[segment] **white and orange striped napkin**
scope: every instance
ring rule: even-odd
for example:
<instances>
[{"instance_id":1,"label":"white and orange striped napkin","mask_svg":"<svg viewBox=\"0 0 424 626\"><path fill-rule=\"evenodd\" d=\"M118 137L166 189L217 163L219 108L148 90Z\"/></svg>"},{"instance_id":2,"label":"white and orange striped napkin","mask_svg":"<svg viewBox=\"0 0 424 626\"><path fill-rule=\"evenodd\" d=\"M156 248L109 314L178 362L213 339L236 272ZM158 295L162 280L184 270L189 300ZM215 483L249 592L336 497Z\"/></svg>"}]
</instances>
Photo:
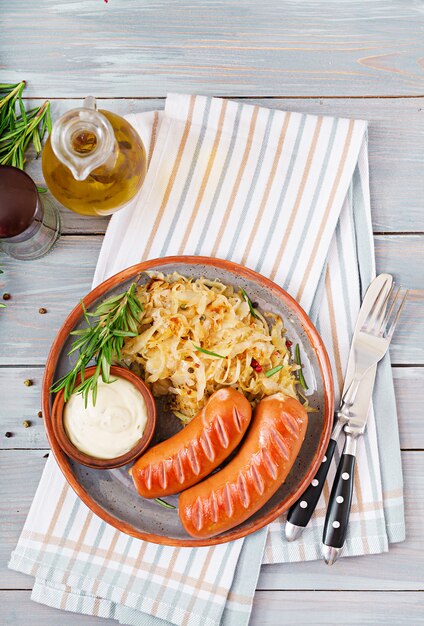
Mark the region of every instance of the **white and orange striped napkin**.
<instances>
[{"instance_id":1,"label":"white and orange striped napkin","mask_svg":"<svg viewBox=\"0 0 424 626\"><path fill-rule=\"evenodd\" d=\"M130 120L150 148L148 174L138 199L111 219L96 270L94 284L141 260L175 254L196 254L222 257L247 265L284 286L301 304L315 321L329 352L336 383L336 403L341 389L353 327L365 289L375 274L369 198L366 122L286 112L201 96L169 95L164 111L130 116ZM161 626L171 623L180 626L241 626L248 622L261 564L320 559L321 534L328 493L326 489L310 525L300 541L287 545L283 534L284 518L244 540L209 548L174 548L149 544L116 531L89 511L67 485L53 458L49 458L24 528L9 566L36 577L32 599L67 610L114 618L125 624ZM365 437L359 441L357 473L350 526L344 556L385 552L389 543L404 539L402 484L398 434L390 366L387 359L379 368L374 407ZM330 472L331 481L339 458L337 453Z\"/></svg>"}]
</instances>

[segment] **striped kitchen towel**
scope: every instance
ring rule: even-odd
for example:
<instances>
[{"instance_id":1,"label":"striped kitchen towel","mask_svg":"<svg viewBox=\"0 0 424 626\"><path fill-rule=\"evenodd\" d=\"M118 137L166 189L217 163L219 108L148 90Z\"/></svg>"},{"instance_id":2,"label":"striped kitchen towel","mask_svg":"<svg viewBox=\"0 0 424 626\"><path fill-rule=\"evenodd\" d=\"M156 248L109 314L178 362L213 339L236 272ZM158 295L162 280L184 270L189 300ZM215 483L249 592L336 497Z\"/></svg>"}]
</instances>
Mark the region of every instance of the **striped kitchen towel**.
<instances>
[{"instance_id":1,"label":"striped kitchen towel","mask_svg":"<svg viewBox=\"0 0 424 626\"><path fill-rule=\"evenodd\" d=\"M142 190L135 202L112 217L100 255L93 284L141 260L173 254L192 254L218 256L242 263L264 274L286 288L310 314L326 344L332 365L338 402L355 319L365 290L375 273L369 198L366 122L286 112L201 96L169 95L164 113L153 112L128 117L149 147L149 170ZM288 545L284 537L284 517L248 538L209 548L175 548L155 545L126 536L107 525L86 508L67 485L53 458L49 458L10 566L35 577L32 599L66 610L114 618L125 624L159 626L171 623L180 626L241 626L248 622L261 564L300 561L320 558L321 533L329 489L325 490L310 526L299 541ZM374 405L365 437L360 440L351 520L344 556L385 552L389 543L404 539L402 484L398 434L389 359L379 367ZM339 457L338 452L331 468L330 481Z\"/></svg>"}]
</instances>

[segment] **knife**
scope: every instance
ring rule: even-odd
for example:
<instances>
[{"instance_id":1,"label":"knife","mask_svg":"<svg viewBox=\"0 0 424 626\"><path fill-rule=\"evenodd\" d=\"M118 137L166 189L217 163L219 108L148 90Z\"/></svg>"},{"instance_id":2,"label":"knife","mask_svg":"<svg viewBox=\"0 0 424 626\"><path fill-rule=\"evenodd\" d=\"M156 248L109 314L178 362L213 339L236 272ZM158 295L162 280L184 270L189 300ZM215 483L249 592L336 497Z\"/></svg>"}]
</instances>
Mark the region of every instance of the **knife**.
<instances>
[{"instance_id":1,"label":"knife","mask_svg":"<svg viewBox=\"0 0 424 626\"><path fill-rule=\"evenodd\" d=\"M343 547L347 532L353 490L357 440L365 431L371 403L377 364L362 379L355 397L351 404L342 405L341 409L348 417L348 421L344 427L346 438L342 455L337 470L330 496L324 525L322 554L327 564L332 565L338 557ZM405 294L394 323L395 325L407 294ZM383 286L383 297L387 293L384 288L388 285Z\"/></svg>"},{"instance_id":2,"label":"knife","mask_svg":"<svg viewBox=\"0 0 424 626\"><path fill-rule=\"evenodd\" d=\"M358 415L363 415L367 416L369 411L377 366L373 365L366 373L359 386L354 403L348 410L341 405L335 416L335 421L326 453L316 475L309 486L299 499L293 504L288 513L285 529L285 533L287 541L293 541L299 537L309 522L321 495L338 440L344 428L348 425L350 420ZM388 274L379 274L369 286L363 300L355 326L345 376L342 399L354 378L355 368L354 347L356 338L363 325L366 318L379 295L386 295L392 287L393 277ZM323 556L327 563L334 562L340 549L324 544L323 551ZM329 527L325 533L322 541L331 543L328 537ZM335 519L330 520L330 524L339 521ZM337 530L332 527L333 532ZM348 473L347 470L341 473Z\"/></svg>"}]
</instances>

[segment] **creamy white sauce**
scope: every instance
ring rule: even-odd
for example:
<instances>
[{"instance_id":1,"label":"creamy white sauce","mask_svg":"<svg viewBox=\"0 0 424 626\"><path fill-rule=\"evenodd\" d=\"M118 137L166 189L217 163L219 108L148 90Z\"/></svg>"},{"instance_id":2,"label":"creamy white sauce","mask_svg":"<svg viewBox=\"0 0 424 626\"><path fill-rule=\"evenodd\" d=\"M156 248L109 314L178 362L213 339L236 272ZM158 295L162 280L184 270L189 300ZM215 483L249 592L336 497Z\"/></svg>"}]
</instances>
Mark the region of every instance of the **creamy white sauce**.
<instances>
[{"instance_id":1,"label":"creamy white sauce","mask_svg":"<svg viewBox=\"0 0 424 626\"><path fill-rule=\"evenodd\" d=\"M145 401L141 393L128 381L122 378L116 378L114 382L108 384L99 379L97 397L95 407L90 394L87 409L81 394L73 394L65 407L63 419L65 430L71 442L82 452L99 459L110 459L126 453L141 439L147 422L147 410Z\"/></svg>"}]
</instances>

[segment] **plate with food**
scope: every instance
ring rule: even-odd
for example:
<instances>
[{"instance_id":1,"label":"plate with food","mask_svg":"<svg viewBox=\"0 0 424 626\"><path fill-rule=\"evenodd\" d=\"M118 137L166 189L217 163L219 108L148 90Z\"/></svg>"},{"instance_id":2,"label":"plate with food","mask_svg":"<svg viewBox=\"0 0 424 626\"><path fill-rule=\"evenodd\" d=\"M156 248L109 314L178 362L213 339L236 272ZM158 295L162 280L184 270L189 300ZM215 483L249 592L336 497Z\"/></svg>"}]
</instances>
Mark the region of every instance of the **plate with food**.
<instances>
[{"instance_id":1,"label":"plate with food","mask_svg":"<svg viewBox=\"0 0 424 626\"><path fill-rule=\"evenodd\" d=\"M304 311L289 294L268 279L247 268L222 259L182 256L150 260L122 271L96 287L73 309L55 338L47 361L43 383L43 411L48 439L56 459L69 484L89 508L108 523L127 534L159 544L185 546L210 546L243 537L265 526L287 510L306 489L322 461L329 440L333 418L333 386L329 360L321 338Z\"/></svg>"}]
</instances>

